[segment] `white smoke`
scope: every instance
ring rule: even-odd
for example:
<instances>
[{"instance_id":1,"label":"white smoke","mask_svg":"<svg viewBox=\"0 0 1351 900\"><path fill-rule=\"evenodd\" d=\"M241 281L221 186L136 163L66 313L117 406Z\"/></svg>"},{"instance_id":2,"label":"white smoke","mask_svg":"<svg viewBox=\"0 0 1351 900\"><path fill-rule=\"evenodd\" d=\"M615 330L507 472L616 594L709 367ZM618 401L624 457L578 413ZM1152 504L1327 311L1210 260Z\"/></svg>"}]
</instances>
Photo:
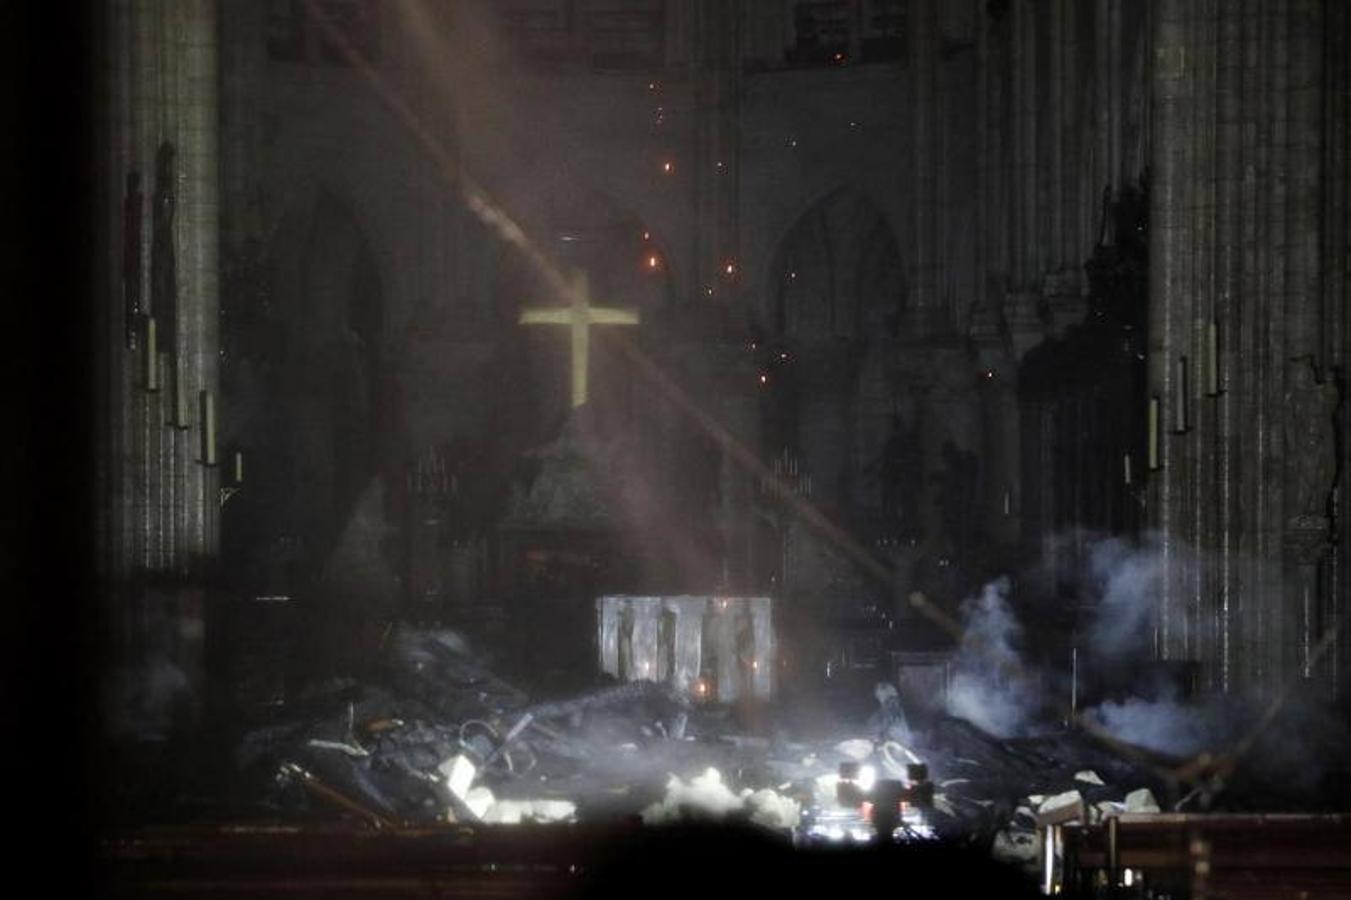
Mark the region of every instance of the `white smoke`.
<instances>
[{"instance_id":1,"label":"white smoke","mask_svg":"<svg viewBox=\"0 0 1351 900\"><path fill-rule=\"evenodd\" d=\"M1092 600L1095 611L1088 635L1090 652L1098 662L1115 663L1147 647L1162 588L1163 554L1157 538L1148 537L1140 545L1118 538L1111 538L1095 542L1088 551L1088 590L1095 595Z\"/></svg>"},{"instance_id":2,"label":"white smoke","mask_svg":"<svg viewBox=\"0 0 1351 900\"><path fill-rule=\"evenodd\" d=\"M1114 737L1131 744L1169 754L1181 756L1197 753L1209 748L1215 724L1205 710L1181 703L1170 697L1151 700L1131 698L1121 701L1107 701L1088 711L1084 714Z\"/></svg>"},{"instance_id":3,"label":"white smoke","mask_svg":"<svg viewBox=\"0 0 1351 900\"><path fill-rule=\"evenodd\" d=\"M997 736L1008 737L1020 732L1039 705L1039 689L1020 660L1018 646L1023 631L1007 602L1012 580L1005 575L987 584L978 596L968 599L963 607L964 623L963 639L954 659L954 673L948 688L946 706L949 714L960 717Z\"/></svg>"}]
</instances>

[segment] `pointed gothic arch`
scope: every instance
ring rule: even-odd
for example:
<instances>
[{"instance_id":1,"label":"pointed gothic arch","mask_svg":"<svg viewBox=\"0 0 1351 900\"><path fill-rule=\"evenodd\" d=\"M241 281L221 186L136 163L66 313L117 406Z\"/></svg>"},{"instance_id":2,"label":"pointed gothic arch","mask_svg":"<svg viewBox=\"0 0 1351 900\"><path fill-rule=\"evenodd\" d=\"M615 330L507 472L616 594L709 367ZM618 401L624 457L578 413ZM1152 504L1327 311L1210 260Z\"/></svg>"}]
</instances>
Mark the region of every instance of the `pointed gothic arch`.
<instances>
[{"instance_id":1,"label":"pointed gothic arch","mask_svg":"<svg viewBox=\"0 0 1351 900\"><path fill-rule=\"evenodd\" d=\"M780 241L768 274L765 319L770 332L785 338L800 340L814 337L860 339L896 336L906 295L905 275L898 243L888 219L864 193L852 187L838 187L816 200L799 216Z\"/></svg>"}]
</instances>

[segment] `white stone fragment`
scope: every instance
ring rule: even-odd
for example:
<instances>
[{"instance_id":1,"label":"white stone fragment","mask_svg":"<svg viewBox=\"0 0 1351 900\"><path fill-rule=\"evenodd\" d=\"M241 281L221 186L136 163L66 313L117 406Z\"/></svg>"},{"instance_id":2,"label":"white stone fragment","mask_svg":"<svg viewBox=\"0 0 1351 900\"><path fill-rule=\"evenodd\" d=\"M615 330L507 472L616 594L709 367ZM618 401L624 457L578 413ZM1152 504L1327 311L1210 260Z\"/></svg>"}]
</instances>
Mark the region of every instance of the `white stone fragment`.
<instances>
[{"instance_id":1,"label":"white stone fragment","mask_svg":"<svg viewBox=\"0 0 1351 900\"><path fill-rule=\"evenodd\" d=\"M1094 805L1100 818L1104 819L1121 814L1126 811L1126 806L1122 803L1111 801L1101 801Z\"/></svg>"},{"instance_id":2,"label":"white stone fragment","mask_svg":"<svg viewBox=\"0 0 1351 900\"><path fill-rule=\"evenodd\" d=\"M462 799L477 818L483 819L495 802L495 797L489 788L480 786L471 789Z\"/></svg>"},{"instance_id":3,"label":"white stone fragment","mask_svg":"<svg viewBox=\"0 0 1351 900\"><path fill-rule=\"evenodd\" d=\"M1072 790L1052 796L1044 800L1038 807L1038 814L1043 816L1075 805L1081 802L1082 798L1078 790Z\"/></svg>"},{"instance_id":4,"label":"white stone fragment","mask_svg":"<svg viewBox=\"0 0 1351 900\"><path fill-rule=\"evenodd\" d=\"M446 782L448 788L457 798L464 799L467 795L477 774L477 767L464 755L458 755L440 764L438 770Z\"/></svg>"},{"instance_id":5,"label":"white stone fragment","mask_svg":"<svg viewBox=\"0 0 1351 900\"><path fill-rule=\"evenodd\" d=\"M1083 770L1075 773L1075 780L1081 782L1104 787L1105 783L1097 774L1091 770Z\"/></svg>"},{"instance_id":6,"label":"white stone fragment","mask_svg":"<svg viewBox=\"0 0 1351 900\"><path fill-rule=\"evenodd\" d=\"M1148 788L1141 788L1127 794L1125 798L1125 810L1130 813L1159 813L1161 809L1155 797Z\"/></svg>"},{"instance_id":7,"label":"white stone fragment","mask_svg":"<svg viewBox=\"0 0 1351 900\"><path fill-rule=\"evenodd\" d=\"M576 807L571 801L551 799L523 800L503 799L493 804L483 817L485 822L493 824L518 824L524 822L553 823L575 821Z\"/></svg>"}]
</instances>

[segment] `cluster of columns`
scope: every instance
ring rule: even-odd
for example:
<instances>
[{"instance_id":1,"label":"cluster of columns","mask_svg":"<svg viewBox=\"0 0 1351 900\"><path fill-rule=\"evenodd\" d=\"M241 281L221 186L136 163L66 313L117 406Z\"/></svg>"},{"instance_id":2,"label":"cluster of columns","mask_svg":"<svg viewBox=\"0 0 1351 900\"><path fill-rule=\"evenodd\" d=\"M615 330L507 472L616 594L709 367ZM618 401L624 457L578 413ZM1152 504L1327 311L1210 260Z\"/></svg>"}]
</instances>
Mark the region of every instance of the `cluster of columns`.
<instances>
[{"instance_id":1,"label":"cluster of columns","mask_svg":"<svg viewBox=\"0 0 1351 900\"><path fill-rule=\"evenodd\" d=\"M103 572L121 578L150 573L187 573L215 555L219 503L214 441L218 370L218 208L217 9L214 0L113 0L102 10L99 142L102 172L98 297L99 529Z\"/></svg>"},{"instance_id":2,"label":"cluster of columns","mask_svg":"<svg viewBox=\"0 0 1351 900\"><path fill-rule=\"evenodd\" d=\"M1149 389L1158 424L1150 433L1159 470L1150 485L1150 516L1162 535L1166 569L1156 648L1162 658L1198 660L1207 688L1275 693L1292 679L1310 679L1329 694L1339 686L1337 628L1346 591L1333 524L1340 510L1336 490L1338 447L1345 445L1337 372L1345 356L1345 281L1334 275L1346 253L1346 154L1329 153L1332 140L1345 140L1344 66L1340 91L1331 82L1349 36L1346 16L1319 0L1157 0L1153 7ZM1342 245L1329 245L1329 232L1341 227Z\"/></svg>"}]
</instances>

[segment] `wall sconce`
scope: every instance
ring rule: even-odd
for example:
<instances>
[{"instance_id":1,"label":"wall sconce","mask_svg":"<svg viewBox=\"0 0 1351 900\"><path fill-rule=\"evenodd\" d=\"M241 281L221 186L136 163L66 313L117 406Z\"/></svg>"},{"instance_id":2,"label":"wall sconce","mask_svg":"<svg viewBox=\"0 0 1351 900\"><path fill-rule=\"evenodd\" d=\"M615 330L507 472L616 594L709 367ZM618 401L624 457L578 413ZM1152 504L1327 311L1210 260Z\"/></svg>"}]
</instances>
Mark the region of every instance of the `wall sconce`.
<instances>
[{"instance_id":1,"label":"wall sconce","mask_svg":"<svg viewBox=\"0 0 1351 900\"><path fill-rule=\"evenodd\" d=\"M1207 325L1206 383L1206 392L1208 396L1213 397L1220 395L1218 324L1215 320L1211 320Z\"/></svg>"},{"instance_id":2,"label":"wall sconce","mask_svg":"<svg viewBox=\"0 0 1351 900\"><path fill-rule=\"evenodd\" d=\"M242 490L243 478L243 452L238 450L233 453L232 477L233 484L220 487L218 491L219 504L222 509L230 499Z\"/></svg>"},{"instance_id":3,"label":"wall sconce","mask_svg":"<svg viewBox=\"0 0 1351 900\"><path fill-rule=\"evenodd\" d=\"M1175 364L1175 374L1174 385L1175 389L1174 408L1174 431L1178 434L1185 434L1188 430L1188 360L1186 356L1179 356Z\"/></svg>"},{"instance_id":4,"label":"wall sconce","mask_svg":"<svg viewBox=\"0 0 1351 900\"><path fill-rule=\"evenodd\" d=\"M202 390L199 395L199 412L201 419L201 444L200 461L204 466L213 467L217 464L216 431L216 420L214 398L210 390Z\"/></svg>"},{"instance_id":5,"label":"wall sconce","mask_svg":"<svg viewBox=\"0 0 1351 900\"><path fill-rule=\"evenodd\" d=\"M1159 397L1155 396L1149 399L1147 420L1148 420L1147 452L1148 470L1154 471L1160 468L1159 451L1159 431L1160 401Z\"/></svg>"},{"instance_id":6,"label":"wall sconce","mask_svg":"<svg viewBox=\"0 0 1351 900\"><path fill-rule=\"evenodd\" d=\"M147 316L145 322L146 335L143 358L143 382L145 390L153 393L159 390L159 364L157 345L157 327L155 317Z\"/></svg>"}]
</instances>

